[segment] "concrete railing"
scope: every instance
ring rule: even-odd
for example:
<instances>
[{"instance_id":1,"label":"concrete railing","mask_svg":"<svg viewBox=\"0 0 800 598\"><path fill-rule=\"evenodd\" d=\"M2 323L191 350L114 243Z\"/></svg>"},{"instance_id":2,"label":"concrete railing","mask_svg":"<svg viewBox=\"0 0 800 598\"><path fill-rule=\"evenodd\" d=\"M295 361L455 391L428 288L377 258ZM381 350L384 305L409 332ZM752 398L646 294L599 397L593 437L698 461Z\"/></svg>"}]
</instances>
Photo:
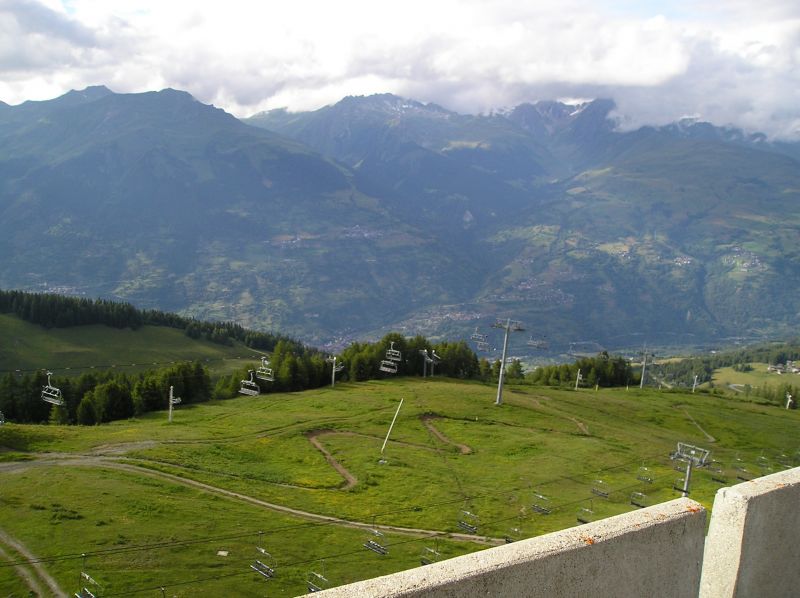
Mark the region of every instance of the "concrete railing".
<instances>
[{"instance_id":1,"label":"concrete railing","mask_svg":"<svg viewBox=\"0 0 800 598\"><path fill-rule=\"evenodd\" d=\"M700 591L700 598L720 598L753 596L764 597L800 596L800 467L719 490L715 498L705 551Z\"/></svg>"},{"instance_id":2,"label":"concrete railing","mask_svg":"<svg viewBox=\"0 0 800 598\"><path fill-rule=\"evenodd\" d=\"M438 597L537 596L546 597L569 596L632 596L695 597L700 578L706 512L700 504L688 499L679 499L651 507L549 534L470 554L418 568L331 589L318 594L327 597Z\"/></svg>"},{"instance_id":3,"label":"concrete railing","mask_svg":"<svg viewBox=\"0 0 800 598\"><path fill-rule=\"evenodd\" d=\"M639 597L643 596L707 598L795 596L800 594L800 467L720 490L717 494L707 538L704 538L706 513L701 505L689 499L680 499L592 523L439 562L422 567L327 590L318 595L326 597L463 598L495 596L532 597L585 596Z\"/></svg>"}]
</instances>

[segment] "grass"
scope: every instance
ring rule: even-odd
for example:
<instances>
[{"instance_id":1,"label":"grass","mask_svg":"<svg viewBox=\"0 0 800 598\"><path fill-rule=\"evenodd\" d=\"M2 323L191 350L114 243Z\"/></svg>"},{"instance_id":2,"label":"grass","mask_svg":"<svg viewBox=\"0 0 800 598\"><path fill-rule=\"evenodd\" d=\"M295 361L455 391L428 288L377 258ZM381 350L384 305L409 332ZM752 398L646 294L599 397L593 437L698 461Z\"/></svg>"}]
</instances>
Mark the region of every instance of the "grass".
<instances>
[{"instance_id":1,"label":"grass","mask_svg":"<svg viewBox=\"0 0 800 598\"><path fill-rule=\"evenodd\" d=\"M128 373L154 368L153 362L165 365L175 361L198 360L205 362L214 374L228 373L241 366L241 358L255 355L253 351L240 343L230 347L188 337L180 330L166 327L144 326L137 330L113 328L101 325L48 329L21 320L14 316L0 313L0 336L4 341L0 346L0 371L49 369L58 375L80 374L91 369L122 368Z\"/></svg>"},{"instance_id":2,"label":"grass","mask_svg":"<svg viewBox=\"0 0 800 598\"><path fill-rule=\"evenodd\" d=\"M118 588L207 580L176 587L176 595L221 594L253 596L263 588L248 571L248 561L255 557L253 530L298 525L306 521L146 474L164 472L295 509L354 521L455 532L462 508L479 515L479 534L501 539L515 526L527 537L575 525L577 510L587 508L598 518L631 510L630 493L643 492L651 504L679 496L672 486L681 475L667 458L679 440L711 449L730 485L736 482L737 467L759 474L797 457L799 412L708 395L622 389L571 391L532 387L508 387L503 408L494 406L494 391L484 384L401 378L284 394L239 398L179 408L170 426L164 413L150 413L140 419L87 428L6 424L0 430L4 461L39 458L45 453L105 454L142 468L138 472L108 470L108 459L71 467L22 461L15 473L1 471L0 527L22 541L37 555L69 554L144 544L164 539L187 540L251 531L246 540L201 542L143 554L121 554L93 561L92 571ZM285 567L269 586L271 592L288 594L303 592L303 576L324 556L329 577L339 583L414 566L425 541L397 535L390 542L404 541L383 558L359 548L365 532L334 524L310 524L271 537L276 557ZM702 468L692 478L692 497L710 508L719 484ZM322 431L317 441L359 481L351 489L308 440L308 434ZM47 567L71 591L78 564L67 560ZM401 396L405 401L380 465L380 447ZM441 542L442 549L452 555L481 548L481 544ZM545 495L552 514L542 516L531 509ZM609 492L607 500L591 492L600 480ZM435 414L429 421L445 439L438 438L424 424L422 416ZM651 485L636 478L643 466L655 480ZM231 549L229 558L215 557L219 548ZM454 443L470 447L465 454Z\"/></svg>"}]
</instances>

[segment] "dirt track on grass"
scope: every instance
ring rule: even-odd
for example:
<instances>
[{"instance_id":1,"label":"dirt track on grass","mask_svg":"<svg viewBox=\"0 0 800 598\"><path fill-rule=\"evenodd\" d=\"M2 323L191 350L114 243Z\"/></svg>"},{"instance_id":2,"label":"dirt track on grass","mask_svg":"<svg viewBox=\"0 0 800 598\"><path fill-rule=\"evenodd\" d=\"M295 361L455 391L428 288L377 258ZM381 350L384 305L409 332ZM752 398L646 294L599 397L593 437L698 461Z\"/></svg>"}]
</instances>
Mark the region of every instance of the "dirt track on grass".
<instances>
[{"instance_id":1,"label":"dirt track on grass","mask_svg":"<svg viewBox=\"0 0 800 598\"><path fill-rule=\"evenodd\" d=\"M317 440L321 436L337 433L333 431L318 430L307 433L306 436L313 446L322 453L328 463L345 479L345 484L340 488L346 490L355 486L358 482L357 478L331 455L331 453Z\"/></svg>"},{"instance_id":2,"label":"dirt track on grass","mask_svg":"<svg viewBox=\"0 0 800 598\"><path fill-rule=\"evenodd\" d=\"M461 454L469 454L473 453L472 448L466 445L455 442L438 430L430 421L436 419L442 419L438 416L432 415L421 415L420 418L425 426L436 438L442 442L457 447Z\"/></svg>"},{"instance_id":3,"label":"dirt track on grass","mask_svg":"<svg viewBox=\"0 0 800 598\"><path fill-rule=\"evenodd\" d=\"M21 471L40 466L77 466L98 467L124 471L181 484L211 494L215 494L263 508L314 521L336 524L359 529L378 529L383 531L415 536L440 536L463 541L468 541L488 545L498 545L505 542L501 539L468 534L454 533L382 524L370 523L349 520L302 510L266 501L244 494L169 473L154 470L132 463L122 463L108 457L57 453L42 454L43 458L26 461L0 463L0 473Z\"/></svg>"},{"instance_id":4,"label":"dirt track on grass","mask_svg":"<svg viewBox=\"0 0 800 598\"><path fill-rule=\"evenodd\" d=\"M16 552L29 561L28 565L14 565L15 571L25 582L30 590L41 596L49 595L62 596L68 595L60 587L56 581L44 568L35 556L20 542L2 530L0 530L0 544L13 548ZM9 561L15 560L0 547L0 558Z\"/></svg>"}]
</instances>

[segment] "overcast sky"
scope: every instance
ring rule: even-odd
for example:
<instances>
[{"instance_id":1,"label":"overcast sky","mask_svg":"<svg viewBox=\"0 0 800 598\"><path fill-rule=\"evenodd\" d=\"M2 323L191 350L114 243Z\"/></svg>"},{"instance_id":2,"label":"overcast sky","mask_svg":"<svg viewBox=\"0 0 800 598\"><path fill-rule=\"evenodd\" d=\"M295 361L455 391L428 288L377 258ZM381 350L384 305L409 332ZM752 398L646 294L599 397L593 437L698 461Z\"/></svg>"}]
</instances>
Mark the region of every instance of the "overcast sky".
<instances>
[{"instance_id":1,"label":"overcast sky","mask_svg":"<svg viewBox=\"0 0 800 598\"><path fill-rule=\"evenodd\" d=\"M28 99L49 99L72 89L102 84L117 92L138 92L174 87L243 117L273 107L312 110L350 95L389 92L472 114L542 99L612 97L624 127L665 123L689 115L721 125L730 124L776 137L800 139L800 2L796 0L610 0L602 3L585 0L400 0L293 0L289 1L197 0L191 3L168 0L0 0L0 99L13 105Z\"/></svg>"}]
</instances>

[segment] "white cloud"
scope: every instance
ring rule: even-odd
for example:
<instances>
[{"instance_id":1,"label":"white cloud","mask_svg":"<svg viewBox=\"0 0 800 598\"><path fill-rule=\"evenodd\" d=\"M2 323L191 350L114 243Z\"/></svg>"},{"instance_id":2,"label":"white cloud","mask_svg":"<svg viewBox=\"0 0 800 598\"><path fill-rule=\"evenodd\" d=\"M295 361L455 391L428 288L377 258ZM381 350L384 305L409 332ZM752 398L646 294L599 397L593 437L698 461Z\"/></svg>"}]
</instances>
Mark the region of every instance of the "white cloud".
<instances>
[{"instance_id":1,"label":"white cloud","mask_svg":"<svg viewBox=\"0 0 800 598\"><path fill-rule=\"evenodd\" d=\"M569 0L559 3L475 0L407 1L399 4L360 0L253 3L244 1L178 3L159 0L45 0L0 0L0 98L11 103L48 97L90 84L106 84L117 92L132 92L172 86L241 116L277 106L310 110L350 94L393 92L470 113L537 99L608 96L615 99L627 126L660 124L691 112L718 124L732 124L778 136L800 135L795 127L800 119L800 10L794 2L731 0L723 3L656 0L644 1L618 0L601 4L585 0Z\"/></svg>"}]
</instances>

